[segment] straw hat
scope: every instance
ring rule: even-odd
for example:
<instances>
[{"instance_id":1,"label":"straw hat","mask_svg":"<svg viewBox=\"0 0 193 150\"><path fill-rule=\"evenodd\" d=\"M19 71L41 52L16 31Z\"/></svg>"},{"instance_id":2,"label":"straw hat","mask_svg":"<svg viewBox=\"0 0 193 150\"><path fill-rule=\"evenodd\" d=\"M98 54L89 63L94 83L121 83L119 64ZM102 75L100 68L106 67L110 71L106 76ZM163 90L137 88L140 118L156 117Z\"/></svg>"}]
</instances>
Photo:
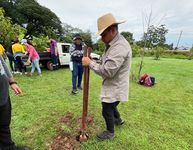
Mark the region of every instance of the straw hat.
<instances>
[{"instance_id":1,"label":"straw hat","mask_svg":"<svg viewBox=\"0 0 193 150\"><path fill-rule=\"evenodd\" d=\"M126 21L117 22L114 16L110 13L106 14L102 16L99 18L98 17L97 23L98 27L98 31L97 35L101 35L105 30L106 29L112 25L124 23Z\"/></svg>"}]
</instances>

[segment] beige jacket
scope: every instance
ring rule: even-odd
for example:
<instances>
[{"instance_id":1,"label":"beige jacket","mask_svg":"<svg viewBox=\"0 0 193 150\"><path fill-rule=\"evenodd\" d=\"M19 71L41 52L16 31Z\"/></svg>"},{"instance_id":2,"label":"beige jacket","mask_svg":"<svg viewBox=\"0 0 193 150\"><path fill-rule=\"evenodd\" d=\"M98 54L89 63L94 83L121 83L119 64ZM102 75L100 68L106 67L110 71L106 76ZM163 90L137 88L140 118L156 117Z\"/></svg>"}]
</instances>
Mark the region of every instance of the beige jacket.
<instances>
[{"instance_id":1,"label":"beige jacket","mask_svg":"<svg viewBox=\"0 0 193 150\"><path fill-rule=\"evenodd\" d=\"M101 98L102 102L111 103L118 101L128 101L129 83L129 75L131 64L132 53L131 48L129 44L125 38L121 35L117 34L115 38L109 43L109 47L107 51L103 54L102 59L100 64L95 63L97 62L91 61L90 66L92 70L103 78L101 94Z\"/></svg>"}]
</instances>

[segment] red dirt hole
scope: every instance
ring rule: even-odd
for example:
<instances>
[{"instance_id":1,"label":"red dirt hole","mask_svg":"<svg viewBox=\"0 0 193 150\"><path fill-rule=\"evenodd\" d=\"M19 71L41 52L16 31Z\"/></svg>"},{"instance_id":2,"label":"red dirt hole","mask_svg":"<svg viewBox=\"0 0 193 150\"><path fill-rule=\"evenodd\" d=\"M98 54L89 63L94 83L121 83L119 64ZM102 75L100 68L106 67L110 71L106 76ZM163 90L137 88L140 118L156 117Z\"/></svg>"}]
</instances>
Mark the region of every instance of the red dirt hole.
<instances>
[{"instance_id":1,"label":"red dirt hole","mask_svg":"<svg viewBox=\"0 0 193 150\"><path fill-rule=\"evenodd\" d=\"M80 142L86 142L87 141L89 137L87 133L82 133L80 130L79 135L76 136L76 140Z\"/></svg>"},{"instance_id":2,"label":"red dirt hole","mask_svg":"<svg viewBox=\"0 0 193 150\"><path fill-rule=\"evenodd\" d=\"M80 142L77 142L76 139L71 136L72 135L67 134L65 135L64 133L60 133L60 134L56 136L50 144L47 144L48 150L79 150L80 148Z\"/></svg>"},{"instance_id":3,"label":"red dirt hole","mask_svg":"<svg viewBox=\"0 0 193 150\"><path fill-rule=\"evenodd\" d=\"M80 143L87 140L89 136L88 135L87 133L81 134L82 120L82 118L81 117L76 119L74 119L74 114L71 112L67 112L64 116L60 118L59 123L56 127L56 135L52 140L50 143L46 144L46 146L48 149L49 150L79 150L80 148ZM87 126L93 124L94 120L94 117L90 116L87 116L87 121L86 119ZM65 125L69 128L70 132L70 133L65 131L62 127L64 125ZM85 130L89 132L89 128L88 128ZM77 133L79 133L78 137L77 134Z\"/></svg>"}]
</instances>

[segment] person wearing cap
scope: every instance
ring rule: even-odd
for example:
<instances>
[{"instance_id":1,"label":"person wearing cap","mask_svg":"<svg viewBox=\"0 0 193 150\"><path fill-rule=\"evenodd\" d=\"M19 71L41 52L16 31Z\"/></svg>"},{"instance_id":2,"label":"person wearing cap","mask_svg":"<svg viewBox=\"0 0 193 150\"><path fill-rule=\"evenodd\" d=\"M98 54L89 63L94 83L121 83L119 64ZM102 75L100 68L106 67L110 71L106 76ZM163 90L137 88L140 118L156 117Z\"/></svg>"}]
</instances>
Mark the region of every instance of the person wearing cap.
<instances>
[{"instance_id":1,"label":"person wearing cap","mask_svg":"<svg viewBox=\"0 0 193 150\"><path fill-rule=\"evenodd\" d=\"M58 51L57 44L56 40L55 40L51 38L49 40L49 44L51 55L53 66L53 70L57 70L59 65L58 62Z\"/></svg>"},{"instance_id":2,"label":"person wearing cap","mask_svg":"<svg viewBox=\"0 0 193 150\"><path fill-rule=\"evenodd\" d=\"M86 46L84 42L82 42L82 38L81 38L80 34L75 34L74 39L73 37L73 42L70 47L69 50L69 52L71 56L71 60L73 64L72 79L72 94L77 94L77 89L83 90L82 89L81 84L82 80L83 68L82 64L83 52L84 54L84 49Z\"/></svg>"},{"instance_id":3,"label":"person wearing cap","mask_svg":"<svg viewBox=\"0 0 193 150\"><path fill-rule=\"evenodd\" d=\"M17 147L15 144L12 140L11 135L10 127L11 119L11 102L9 94L9 85L10 85L12 90L14 91L15 95L20 95L22 92L20 88L17 84L17 83L14 79L3 58L1 54L0 55L0 150L24 150L27 148Z\"/></svg>"},{"instance_id":4,"label":"person wearing cap","mask_svg":"<svg viewBox=\"0 0 193 150\"><path fill-rule=\"evenodd\" d=\"M31 42L25 39L22 39L21 44L24 45L25 45L27 51L26 55L28 52L29 56L27 61L29 64L32 63L32 67L30 75L32 76L36 68L37 70L39 75L41 76L41 70L39 64L39 59L40 59L39 55L36 50L33 46Z\"/></svg>"},{"instance_id":5,"label":"person wearing cap","mask_svg":"<svg viewBox=\"0 0 193 150\"><path fill-rule=\"evenodd\" d=\"M25 50L23 46L19 43L19 39L18 38L14 38L12 48L13 55L16 62L16 64L18 68L20 73L22 74L22 71L26 72L24 73L27 74L27 70L25 65L24 64L22 60L22 56L24 56Z\"/></svg>"},{"instance_id":6,"label":"person wearing cap","mask_svg":"<svg viewBox=\"0 0 193 150\"><path fill-rule=\"evenodd\" d=\"M119 34L118 29L118 24L122 23L124 22L117 22L114 16L110 12L100 17L97 22L98 24L98 33L101 37L101 39L105 44L107 46L101 59L101 63L99 64L92 60L88 57L83 57L82 62L84 66L89 66L92 70L103 78L101 94L102 108L102 114L104 118L106 125L106 130L102 132L97 134L97 138L100 140L113 139L115 135L114 130L114 125L121 125L125 122L121 118L119 112L117 108L120 102L124 102L128 101L129 81L129 75L131 63L132 53L130 45L126 39L121 35Z\"/></svg>"}]
</instances>

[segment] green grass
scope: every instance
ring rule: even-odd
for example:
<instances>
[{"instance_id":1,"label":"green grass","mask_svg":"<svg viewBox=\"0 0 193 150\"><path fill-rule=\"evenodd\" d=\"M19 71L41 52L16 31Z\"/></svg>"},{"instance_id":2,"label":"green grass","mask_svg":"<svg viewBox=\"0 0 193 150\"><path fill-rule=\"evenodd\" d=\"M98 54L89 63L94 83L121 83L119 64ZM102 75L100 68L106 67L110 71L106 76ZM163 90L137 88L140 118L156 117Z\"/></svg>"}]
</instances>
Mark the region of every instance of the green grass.
<instances>
[{"instance_id":1,"label":"green grass","mask_svg":"<svg viewBox=\"0 0 193 150\"><path fill-rule=\"evenodd\" d=\"M104 121L101 114L100 92L101 84L101 78L91 72L90 83L89 112L94 118L94 124L88 128L93 131L90 136L89 140L81 145L81 149L86 150L115 150L113 149L123 150L193 150L193 61L177 59L163 59L156 61L151 58L145 58L143 73L149 73L155 77L157 82L156 86L149 88L141 86L133 82L130 83L130 90L129 101L126 103L121 103L119 106L120 113L127 123L120 127L116 127L116 136L114 140L100 142L95 139L95 134L105 128ZM81 91L77 96L70 95L71 89L71 73L68 68L64 68L57 71L48 71L44 70L42 77L36 76L32 77L20 76L16 76L17 81L23 90L23 95L20 97L14 97L12 93L11 96L13 109L12 116L12 135L15 142L21 145L27 145L33 149L41 150L46 149L46 144L50 142L55 135L60 118L65 115L66 112L73 112L75 119L81 117L82 101L82 95ZM138 58L133 58L132 71L137 72L138 66L140 59ZM70 129L64 125L63 128L69 131Z\"/></svg>"}]
</instances>

